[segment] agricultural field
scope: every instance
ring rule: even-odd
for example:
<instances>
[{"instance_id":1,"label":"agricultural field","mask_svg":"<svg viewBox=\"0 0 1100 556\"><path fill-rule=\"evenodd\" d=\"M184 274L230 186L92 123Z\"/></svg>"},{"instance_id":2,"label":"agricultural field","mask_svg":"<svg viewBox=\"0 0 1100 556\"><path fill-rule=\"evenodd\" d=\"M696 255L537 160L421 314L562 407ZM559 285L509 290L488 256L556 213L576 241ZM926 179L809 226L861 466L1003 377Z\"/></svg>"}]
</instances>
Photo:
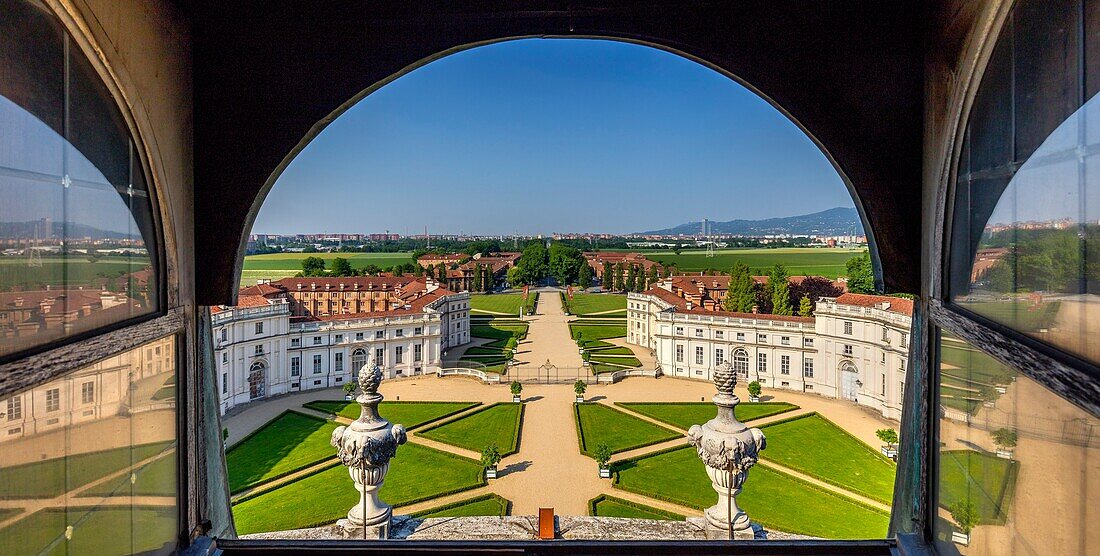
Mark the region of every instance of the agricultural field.
<instances>
[{"instance_id":1,"label":"agricultural field","mask_svg":"<svg viewBox=\"0 0 1100 556\"><path fill-rule=\"evenodd\" d=\"M574 293L571 300L562 293L566 310L571 314L579 316L586 316L596 313L605 314L610 313L616 316L625 318L626 305L627 299L625 295L605 293L601 294L581 293Z\"/></svg>"},{"instance_id":2,"label":"agricultural field","mask_svg":"<svg viewBox=\"0 0 1100 556\"><path fill-rule=\"evenodd\" d=\"M605 442L614 454L616 453L682 437L682 434L598 403L575 404L575 415L581 452L593 458L598 445Z\"/></svg>"},{"instance_id":3,"label":"agricultural field","mask_svg":"<svg viewBox=\"0 0 1100 556\"><path fill-rule=\"evenodd\" d=\"M378 411L380 416L395 424L400 424L409 430L434 422L478 405L481 402L435 402L413 401L384 401L379 404ZM354 420L360 416L361 408L358 403L351 401L325 401L306 402L304 407Z\"/></svg>"},{"instance_id":4,"label":"agricultural field","mask_svg":"<svg viewBox=\"0 0 1100 556\"><path fill-rule=\"evenodd\" d=\"M695 272L713 269L728 272L738 260L747 265L756 274L767 274L767 270L778 263L783 264L790 275L816 275L834 279L845 274L845 264L849 259L862 255L866 250L815 248L783 248L779 249L737 249L717 250L714 257L707 257L704 251L694 251L682 252L679 256L669 250L634 250L664 265L673 264L680 271Z\"/></svg>"},{"instance_id":5,"label":"agricultural field","mask_svg":"<svg viewBox=\"0 0 1100 556\"><path fill-rule=\"evenodd\" d=\"M347 259L353 268L364 268L372 264L382 268L408 263L415 263L411 252L398 252L394 253L281 253L245 256L240 285L245 286L255 285L258 279L267 279L274 280L292 276L301 271L301 261L307 257L313 256L324 259L328 265L332 259L339 257Z\"/></svg>"},{"instance_id":6,"label":"agricultural field","mask_svg":"<svg viewBox=\"0 0 1100 556\"><path fill-rule=\"evenodd\" d=\"M455 420L419 431L418 436L456 446L480 453L489 444L495 443L504 457L518 451L520 426L522 421L523 404L509 403L494 404Z\"/></svg>"},{"instance_id":7,"label":"agricultural field","mask_svg":"<svg viewBox=\"0 0 1100 556\"><path fill-rule=\"evenodd\" d=\"M737 498L739 505L757 522L764 526L788 532L835 539L862 539L881 538L885 536L889 520L888 512L869 507L843 495L822 489L794 477L758 464L751 469L744 491ZM715 503L715 494L701 460L693 447L688 446L613 464L617 488L701 510Z\"/></svg>"},{"instance_id":8,"label":"agricultural field","mask_svg":"<svg viewBox=\"0 0 1100 556\"><path fill-rule=\"evenodd\" d=\"M707 402L616 402L616 405L668 424L685 431L695 424L703 424L716 416L716 409L714 403ZM735 415L740 421L745 422L798 409L798 406L783 402L758 402L756 403L742 403L735 407Z\"/></svg>"},{"instance_id":9,"label":"agricultural field","mask_svg":"<svg viewBox=\"0 0 1100 556\"><path fill-rule=\"evenodd\" d=\"M30 290L41 290L47 285L54 286L67 285L99 285L107 283L110 291L126 291L127 284L118 279L121 275L145 269L150 265L148 257L107 256L100 258L93 262L83 255L66 256L42 256L40 266L30 267L26 257L0 257L0 291L11 291L15 286Z\"/></svg>"}]
</instances>

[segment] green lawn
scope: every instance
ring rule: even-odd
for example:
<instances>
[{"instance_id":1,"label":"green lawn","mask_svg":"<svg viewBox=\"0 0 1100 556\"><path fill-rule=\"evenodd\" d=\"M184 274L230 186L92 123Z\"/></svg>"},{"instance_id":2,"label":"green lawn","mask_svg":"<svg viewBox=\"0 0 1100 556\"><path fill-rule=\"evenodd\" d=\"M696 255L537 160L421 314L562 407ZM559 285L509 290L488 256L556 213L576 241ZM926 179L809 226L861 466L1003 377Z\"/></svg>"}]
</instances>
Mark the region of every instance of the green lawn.
<instances>
[{"instance_id":1,"label":"green lawn","mask_svg":"<svg viewBox=\"0 0 1100 556\"><path fill-rule=\"evenodd\" d=\"M177 492L178 466L177 459L173 453L160 458L139 468L134 472L135 482L131 483L131 475L127 474L110 481L104 482L83 492L80 496L175 496Z\"/></svg>"},{"instance_id":2,"label":"green lawn","mask_svg":"<svg viewBox=\"0 0 1100 556\"><path fill-rule=\"evenodd\" d=\"M593 313L612 311L625 311L626 308L627 296L620 294L606 294L574 293L573 298L570 300L567 295L568 309L571 314L581 316Z\"/></svg>"},{"instance_id":3,"label":"green lawn","mask_svg":"<svg viewBox=\"0 0 1100 556\"><path fill-rule=\"evenodd\" d=\"M97 508L48 509L31 514L0 531L0 554L7 556L85 554L108 554L156 552L168 553L176 546L177 523L175 508L109 506ZM68 525L73 527L71 540L65 540L65 532Z\"/></svg>"},{"instance_id":4,"label":"green lawn","mask_svg":"<svg viewBox=\"0 0 1100 556\"><path fill-rule=\"evenodd\" d=\"M713 257L708 257L704 251L687 251L677 255L669 250L641 250L650 259L665 265L674 264L679 271L694 272L710 269L716 269L727 273L738 260L747 265L756 274L767 274L767 270L779 263L783 264L790 275L817 275L833 278L846 274L845 264L848 260L865 252L861 250L818 248L783 248L779 249L731 249L717 250Z\"/></svg>"},{"instance_id":5,"label":"green lawn","mask_svg":"<svg viewBox=\"0 0 1100 556\"><path fill-rule=\"evenodd\" d=\"M84 285L100 283L109 278L115 282L110 291L126 291L126 284L117 278L121 275L143 269L149 265L149 259L143 257L107 256L92 262L82 255L75 255L70 257L56 256L42 256L42 266L32 267L27 266L27 257L0 257L0 291L10 291L15 287L20 287L30 290L42 290L44 285Z\"/></svg>"},{"instance_id":6,"label":"green lawn","mask_svg":"<svg viewBox=\"0 0 1100 556\"><path fill-rule=\"evenodd\" d=\"M606 363L629 367L639 367L643 364L636 358L631 356L606 356L599 354L594 354L590 356L590 361L597 363Z\"/></svg>"},{"instance_id":7,"label":"green lawn","mask_svg":"<svg viewBox=\"0 0 1100 556\"><path fill-rule=\"evenodd\" d=\"M578 419L581 452L593 457L599 443L607 443L614 454L624 451L682 437L681 433L676 432L598 403L575 404L575 418Z\"/></svg>"},{"instance_id":8,"label":"green lawn","mask_svg":"<svg viewBox=\"0 0 1100 556\"><path fill-rule=\"evenodd\" d=\"M478 452L491 443L495 443L503 456L517 452L519 439L519 427L522 416L523 404L509 403L493 404L459 419L425 429L417 433L420 436Z\"/></svg>"},{"instance_id":9,"label":"green lawn","mask_svg":"<svg viewBox=\"0 0 1100 556\"><path fill-rule=\"evenodd\" d=\"M870 508L846 497L820 489L788 475L757 465L751 469L743 491L738 497L738 503L755 522L776 530L835 539L859 539L884 538L890 517L887 513ZM702 510L717 502L717 495L694 448L691 446L615 465L618 477L615 487Z\"/></svg>"},{"instance_id":10,"label":"green lawn","mask_svg":"<svg viewBox=\"0 0 1100 556\"><path fill-rule=\"evenodd\" d=\"M819 414L814 413L761 427L767 438L767 447L761 457L886 504L891 504L896 470L896 464L874 449Z\"/></svg>"},{"instance_id":11,"label":"green lawn","mask_svg":"<svg viewBox=\"0 0 1100 556\"><path fill-rule=\"evenodd\" d=\"M518 317L519 310L524 304L524 297L522 293L500 293L498 294L471 294L470 299L470 307L472 311L479 311L493 313L502 313Z\"/></svg>"},{"instance_id":12,"label":"green lawn","mask_svg":"<svg viewBox=\"0 0 1100 556\"><path fill-rule=\"evenodd\" d=\"M338 465L238 503L232 507L237 533L244 534L311 527L333 522L345 516L359 498L346 467ZM380 493L381 500L394 506L406 505L483 485L482 469L478 462L415 444L407 443L399 447Z\"/></svg>"},{"instance_id":13,"label":"green lawn","mask_svg":"<svg viewBox=\"0 0 1100 556\"><path fill-rule=\"evenodd\" d=\"M0 498L8 499L17 498L53 498L73 489L127 468L135 462L144 460L172 447L171 441L130 447L126 447L51 459L4 468L0 482Z\"/></svg>"},{"instance_id":14,"label":"green lawn","mask_svg":"<svg viewBox=\"0 0 1100 556\"><path fill-rule=\"evenodd\" d=\"M635 353L629 348L620 346L608 345L611 347L595 347L587 343L586 346L587 350L594 356L598 355L602 356L607 355L626 355L631 356Z\"/></svg>"},{"instance_id":15,"label":"green lawn","mask_svg":"<svg viewBox=\"0 0 1100 556\"><path fill-rule=\"evenodd\" d=\"M252 435L232 446L226 453L226 460L230 490L235 493L241 490L334 457L337 451L330 444L331 432L339 425L335 422L288 411L271 420Z\"/></svg>"},{"instance_id":16,"label":"green lawn","mask_svg":"<svg viewBox=\"0 0 1100 556\"><path fill-rule=\"evenodd\" d=\"M505 516L510 514L511 502L506 499L495 494L487 494L480 496L413 514L412 517L423 518L452 517L487 516Z\"/></svg>"},{"instance_id":17,"label":"green lawn","mask_svg":"<svg viewBox=\"0 0 1100 556\"><path fill-rule=\"evenodd\" d=\"M384 401L379 404L379 414L392 423L403 425L408 431L478 405L481 402L438 402L416 401ZM353 420L360 416L361 408L358 403L349 401L331 401L326 400L308 402L303 405L308 408L329 413Z\"/></svg>"},{"instance_id":18,"label":"green lawn","mask_svg":"<svg viewBox=\"0 0 1100 556\"><path fill-rule=\"evenodd\" d=\"M487 324L471 324L470 330L471 336L481 338L506 341L509 337L516 337L517 341L522 339L526 336L528 329L528 325L524 323L516 324L491 322ZM502 343L500 347L504 347Z\"/></svg>"},{"instance_id":19,"label":"green lawn","mask_svg":"<svg viewBox=\"0 0 1100 556\"><path fill-rule=\"evenodd\" d=\"M569 323L571 337L576 340L578 333L583 333L584 341L601 340L611 338L626 337L626 325L624 321L622 324L581 324Z\"/></svg>"},{"instance_id":20,"label":"green lawn","mask_svg":"<svg viewBox=\"0 0 1100 556\"><path fill-rule=\"evenodd\" d=\"M982 524L1004 524L1014 493L1016 478L1019 466L1016 462L971 450L955 450L940 452L939 504L943 507L949 509L961 500L968 500L975 506Z\"/></svg>"},{"instance_id":21,"label":"green lawn","mask_svg":"<svg viewBox=\"0 0 1100 556\"><path fill-rule=\"evenodd\" d=\"M685 431L693 424L702 424L716 417L717 410L714 404L710 402L616 402L617 405L649 417L669 424ZM798 406L783 402L759 402L757 403L742 403L735 407L735 414L740 421L745 422L798 409Z\"/></svg>"},{"instance_id":22,"label":"green lawn","mask_svg":"<svg viewBox=\"0 0 1100 556\"><path fill-rule=\"evenodd\" d=\"M601 495L589 501L589 515L605 517L617 517L660 520L675 520L682 521L686 517L681 515L618 498L606 495Z\"/></svg>"},{"instance_id":23,"label":"green lawn","mask_svg":"<svg viewBox=\"0 0 1100 556\"><path fill-rule=\"evenodd\" d=\"M948 366L957 368L945 368L941 371L945 376L986 385L1005 385L1010 383L1015 376L1015 371L982 352L970 347L962 342L945 339L941 342L940 351L941 361Z\"/></svg>"}]
</instances>

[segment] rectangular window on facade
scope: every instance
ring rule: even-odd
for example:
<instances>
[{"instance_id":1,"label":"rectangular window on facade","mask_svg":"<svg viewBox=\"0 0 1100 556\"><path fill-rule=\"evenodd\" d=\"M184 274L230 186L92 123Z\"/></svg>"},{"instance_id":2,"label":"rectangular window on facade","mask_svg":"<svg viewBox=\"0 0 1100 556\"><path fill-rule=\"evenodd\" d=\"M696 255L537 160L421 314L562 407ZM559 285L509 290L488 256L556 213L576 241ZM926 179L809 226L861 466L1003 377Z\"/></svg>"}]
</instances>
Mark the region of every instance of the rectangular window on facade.
<instances>
[{"instance_id":1,"label":"rectangular window on facade","mask_svg":"<svg viewBox=\"0 0 1100 556\"><path fill-rule=\"evenodd\" d=\"M337 343L341 343L343 340L343 334L336 334L334 338L334 342Z\"/></svg>"},{"instance_id":2,"label":"rectangular window on facade","mask_svg":"<svg viewBox=\"0 0 1100 556\"><path fill-rule=\"evenodd\" d=\"M421 327L418 327L414 328L414 335L416 335L418 336L423 334L423 328Z\"/></svg>"},{"instance_id":3,"label":"rectangular window on facade","mask_svg":"<svg viewBox=\"0 0 1100 556\"><path fill-rule=\"evenodd\" d=\"M404 329L402 328L398 328L395 333L396 337L403 337L404 335Z\"/></svg>"},{"instance_id":4,"label":"rectangular window on facade","mask_svg":"<svg viewBox=\"0 0 1100 556\"><path fill-rule=\"evenodd\" d=\"M375 357L376 361L379 366L383 366L385 364L384 361L385 348L375 348Z\"/></svg>"},{"instance_id":5,"label":"rectangular window on facade","mask_svg":"<svg viewBox=\"0 0 1100 556\"><path fill-rule=\"evenodd\" d=\"M299 338L292 338L291 341L291 347L300 347L301 343L301 339Z\"/></svg>"},{"instance_id":6,"label":"rectangular window on facade","mask_svg":"<svg viewBox=\"0 0 1100 556\"><path fill-rule=\"evenodd\" d=\"M377 330L375 333L375 338L378 339L383 339L384 337L384 331L382 330Z\"/></svg>"},{"instance_id":7,"label":"rectangular window on facade","mask_svg":"<svg viewBox=\"0 0 1100 556\"><path fill-rule=\"evenodd\" d=\"M814 363L812 359L804 359L804 377L809 378L813 378L814 374Z\"/></svg>"},{"instance_id":8,"label":"rectangular window on facade","mask_svg":"<svg viewBox=\"0 0 1100 556\"><path fill-rule=\"evenodd\" d=\"M339 372L343 371L343 367L344 355L341 351L335 354L334 361L334 371Z\"/></svg>"},{"instance_id":9,"label":"rectangular window on facade","mask_svg":"<svg viewBox=\"0 0 1100 556\"><path fill-rule=\"evenodd\" d=\"M716 330L714 334L716 339L724 339L724 331L720 330Z\"/></svg>"},{"instance_id":10,"label":"rectangular window on facade","mask_svg":"<svg viewBox=\"0 0 1100 556\"><path fill-rule=\"evenodd\" d=\"M263 345L256 345L254 348L254 354L257 355L261 355L265 352L264 351Z\"/></svg>"},{"instance_id":11,"label":"rectangular window on facade","mask_svg":"<svg viewBox=\"0 0 1100 556\"><path fill-rule=\"evenodd\" d=\"M695 331L695 336L700 338L703 337L703 332L705 332L701 329L696 328Z\"/></svg>"},{"instance_id":12,"label":"rectangular window on facade","mask_svg":"<svg viewBox=\"0 0 1100 556\"><path fill-rule=\"evenodd\" d=\"M313 337L313 344L315 345L319 345L322 343L322 339L320 336L317 336Z\"/></svg>"},{"instance_id":13,"label":"rectangular window on facade","mask_svg":"<svg viewBox=\"0 0 1100 556\"><path fill-rule=\"evenodd\" d=\"M322 355L313 355L313 372L316 374L322 372Z\"/></svg>"},{"instance_id":14,"label":"rectangular window on facade","mask_svg":"<svg viewBox=\"0 0 1100 556\"><path fill-rule=\"evenodd\" d=\"M6 416L9 421L19 420L22 419L22 397L18 395L7 399Z\"/></svg>"},{"instance_id":15,"label":"rectangular window on facade","mask_svg":"<svg viewBox=\"0 0 1100 556\"><path fill-rule=\"evenodd\" d=\"M744 342L745 340L745 333L741 332L737 332L736 335L736 341Z\"/></svg>"},{"instance_id":16,"label":"rectangular window on facade","mask_svg":"<svg viewBox=\"0 0 1100 556\"><path fill-rule=\"evenodd\" d=\"M255 323L255 332L257 335L263 333L263 322L259 322Z\"/></svg>"},{"instance_id":17,"label":"rectangular window on facade","mask_svg":"<svg viewBox=\"0 0 1100 556\"><path fill-rule=\"evenodd\" d=\"M843 321L843 333L846 335L853 335L853 323L850 321Z\"/></svg>"},{"instance_id":18,"label":"rectangular window on facade","mask_svg":"<svg viewBox=\"0 0 1100 556\"><path fill-rule=\"evenodd\" d=\"M227 394L228 373L222 373L222 395Z\"/></svg>"},{"instance_id":19,"label":"rectangular window on facade","mask_svg":"<svg viewBox=\"0 0 1100 556\"><path fill-rule=\"evenodd\" d=\"M357 333L356 334L356 341L360 341L364 340L364 333L360 332L359 332Z\"/></svg>"},{"instance_id":20,"label":"rectangular window on facade","mask_svg":"<svg viewBox=\"0 0 1100 556\"><path fill-rule=\"evenodd\" d=\"M908 346L908 334L903 332L901 335L900 347L905 348L909 347Z\"/></svg>"},{"instance_id":21,"label":"rectangular window on facade","mask_svg":"<svg viewBox=\"0 0 1100 556\"><path fill-rule=\"evenodd\" d=\"M414 346L414 362L421 362L422 358L423 346L419 344Z\"/></svg>"},{"instance_id":22,"label":"rectangular window on facade","mask_svg":"<svg viewBox=\"0 0 1100 556\"><path fill-rule=\"evenodd\" d=\"M882 327L882 336L881 338L883 342L888 342L889 340L889 330L886 326Z\"/></svg>"},{"instance_id":23,"label":"rectangular window on facade","mask_svg":"<svg viewBox=\"0 0 1100 556\"><path fill-rule=\"evenodd\" d=\"M397 346L395 349L395 364L403 364L403 346Z\"/></svg>"},{"instance_id":24,"label":"rectangular window on facade","mask_svg":"<svg viewBox=\"0 0 1100 556\"><path fill-rule=\"evenodd\" d=\"M699 365L703 364L704 358L704 348L698 345L695 349L695 364Z\"/></svg>"},{"instance_id":25,"label":"rectangular window on facade","mask_svg":"<svg viewBox=\"0 0 1100 556\"><path fill-rule=\"evenodd\" d=\"M844 344L843 347L843 354L849 356L853 355L853 346L848 344Z\"/></svg>"},{"instance_id":26,"label":"rectangular window on facade","mask_svg":"<svg viewBox=\"0 0 1100 556\"><path fill-rule=\"evenodd\" d=\"M291 358L291 376L300 376L301 372L301 358L296 356Z\"/></svg>"},{"instance_id":27,"label":"rectangular window on facade","mask_svg":"<svg viewBox=\"0 0 1100 556\"><path fill-rule=\"evenodd\" d=\"M222 355L222 362L223 364L228 363L228 354L227 352L223 352Z\"/></svg>"},{"instance_id":28,"label":"rectangular window on facade","mask_svg":"<svg viewBox=\"0 0 1100 556\"><path fill-rule=\"evenodd\" d=\"M684 361L684 347L681 345L677 345L675 349L675 359L678 363Z\"/></svg>"},{"instance_id":29,"label":"rectangular window on facade","mask_svg":"<svg viewBox=\"0 0 1100 556\"><path fill-rule=\"evenodd\" d=\"M790 355L781 355L781 374L788 375L790 374Z\"/></svg>"},{"instance_id":30,"label":"rectangular window on facade","mask_svg":"<svg viewBox=\"0 0 1100 556\"><path fill-rule=\"evenodd\" d=\"M757 372L767 372L767 354L763 353L758 353Z\"/></svg>"},{"instance_id":31,"label":"rectangular window on facade","mask_svg":"<svg viewBox=\"0 0 1100 556\"><path fill-rule=\"evenodd\" d=\"M58 388L47 389L45 398L46 408L46 412L52 412L60 410L60 392Z\"/></svg>"},{"instance_id":32,"label":"rectangular window on facade","mask_svg":"<svg viewBox=\"0 0 1100 556\"><path fill-rule=\"evenodd\" d=\"M675 331L676 335L684 335L684 328L682 327L677 326L676 328L675 326Z\"/></svg>"},{"instance_id":33,"label":"rectangular window on facade","mask_svg":"<svg viewBox=\"0 0 1100 556\"><path fill-rule=\"evenodd\" d=\"M81 386L81 404L90 404L95 402L95 387L94 382L84 382Z\"/></svg>"},{"instance_id":34,"label":"rectangular window on facade","mask_svg":"<svg viewBox=\"0 0 1100 556\"><path fill-rule=\"evenodd\" d=\"M757 337L757 341L760 343L767 343L767 335L765 334L758 334Z\"/></svg>"},{"instance_id":35,"label":"rectangular window on facade","mask_svg":"<svg viewBox=\"0 0 1100 556\"><path fill-rule=\"evenodd\" d=\"M716 348L714 355L715 365L721 365L724 361L724 349L720 348Z\"/></svg>"},{"instance_id":36,"label":"rectangular window on facade","mask_svg":"<svg viewBox=\"0 0 1100 556\"><path fill-rule=\"evenodd\" d=\"M886 375L882 373L881 378L881 395L884 396L886 395Z\"/></svg>"},{"instance_id":37,"label":"rectangular window on facade","mask_svg":"<svg viewBox=\"0 0 1100 556\"><path fill-rule=\"evenodd\" d=\"M224 343L225 342L227 341L227 329L223 328L222 328L220 332L220 341Z\"/></svg>"},{"instance_id":38,"label":"rectangular window on facade","mask_svg":"<svg viewBox=\"0 0 1100 556\"><path fill-rule=\"evenodd\" d=\"M781 345L790 345L790 337L788 336L781 336Z\"/></svg>"}]
</instances>

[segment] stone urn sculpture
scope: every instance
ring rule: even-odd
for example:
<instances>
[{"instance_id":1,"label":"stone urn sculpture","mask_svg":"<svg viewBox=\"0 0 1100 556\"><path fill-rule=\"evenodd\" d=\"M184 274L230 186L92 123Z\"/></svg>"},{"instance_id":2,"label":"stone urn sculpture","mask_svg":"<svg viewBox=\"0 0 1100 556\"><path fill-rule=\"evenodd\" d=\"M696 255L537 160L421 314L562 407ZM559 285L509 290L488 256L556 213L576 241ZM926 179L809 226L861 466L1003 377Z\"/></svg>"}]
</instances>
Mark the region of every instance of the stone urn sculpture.
<instances>
[{"instance_id":1,"label":"stone urn sculpture","mask_svg":"<svg viewBox=\"0 0 1100 556\"><path fill-rule=\"evenodd\" d=\"M747 427L736 419L733 411L740 401L734 393L736 374L728 361L717 366L713 377L718 393L713 399L717 409L717 416L703 425L692 425L687 436L706 466L706 471L718 496L718 503L704 511L708 538L751 539L757 536L746 513L737 506L736 497L742 490L750 469L757 461L759 452L767 447L765 437L760 429Z\"/></svg>"},{"instance_id":2,"label":"stone urn sculpture","mask_svg":"<svg viewBox=\"0 0 1100 556\"><path fill-rule=\"evenodd\" d=\"M359 387L362 391L355 401L361 406L361 413L358 419L349 425L337 427L332 433L331 444L337 448L337 455L348 469L356 490L360 493L359 501L337 525L349 536L367 538L387 538L393 509L378 498L378 491L382 486L389 467L389 462L395 455L398 446L406 441L406 432L402 425L393 425L378 415L377 407L384 397L377 391L382 378L382 372L376 361L361 369L358 376Z\"/></svg>"}]
</instances>

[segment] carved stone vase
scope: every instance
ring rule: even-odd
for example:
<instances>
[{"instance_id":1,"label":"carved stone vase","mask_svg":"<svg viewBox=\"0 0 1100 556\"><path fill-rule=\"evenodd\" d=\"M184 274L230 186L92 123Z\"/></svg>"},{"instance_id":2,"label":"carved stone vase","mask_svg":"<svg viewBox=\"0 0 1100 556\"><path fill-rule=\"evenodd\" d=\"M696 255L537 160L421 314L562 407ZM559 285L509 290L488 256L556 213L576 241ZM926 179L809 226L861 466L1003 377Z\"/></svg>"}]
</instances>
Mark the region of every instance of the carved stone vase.
<instances>
[{"instance_id":1,"label":"carved stone vase","mask_svg":"<svg viewBox=\"0 0 1100 556\"><path fill-rule=\"evenodd\" d=\"M350 509L346 519L339 523L349 532L362 530L362 535L377 538L387 537L393 509L378 498L378 494L389 468L389 462L395 456L398 446L406 441L406 433L403 425L392 425L378 414L377 407L384 397L377 391L383 374L377 363L361 368L358 377L359 386L362 392L355 400L361 407L361 413L358 419L349 425L337 427L332 433L331 444L337 448L337 455L348 470L359 496L357 504Z\"/></svg>"},{"instance_id":2,"label":"carved stone vase","mask_svg":"<svg viewBox=\"0 0 1100 556\"><path fill-rule=\"evenodd\" d=\"M736 375L729 362L723 362L715 371L713 379L719 393L712 399L717 408L717 416L703 425L693 425L688 432L689 441L697 450L706 467L706 471L718 496L717 504L705 510L704 515L707 521L708 533L718 538L755 538L752 525L746 513L737 506L736 496L741 492L747 478L749 469L757 462L759 452L766 447L765 436L759 428L749 428L735 418L734 409L741 401L734 393Z\"/></svg>"}]
</instances>

